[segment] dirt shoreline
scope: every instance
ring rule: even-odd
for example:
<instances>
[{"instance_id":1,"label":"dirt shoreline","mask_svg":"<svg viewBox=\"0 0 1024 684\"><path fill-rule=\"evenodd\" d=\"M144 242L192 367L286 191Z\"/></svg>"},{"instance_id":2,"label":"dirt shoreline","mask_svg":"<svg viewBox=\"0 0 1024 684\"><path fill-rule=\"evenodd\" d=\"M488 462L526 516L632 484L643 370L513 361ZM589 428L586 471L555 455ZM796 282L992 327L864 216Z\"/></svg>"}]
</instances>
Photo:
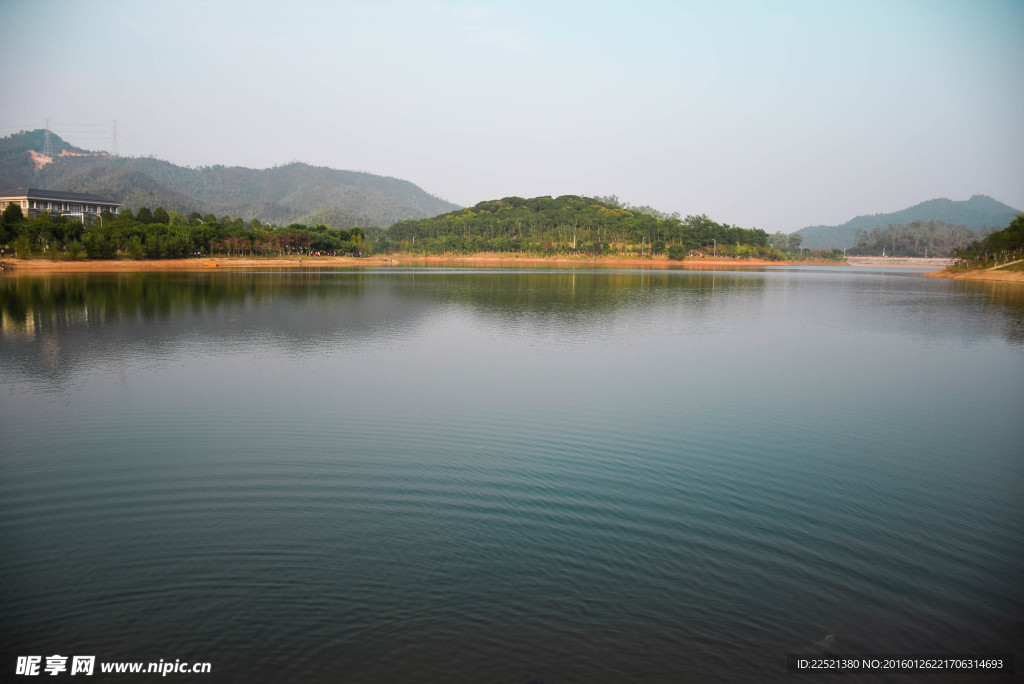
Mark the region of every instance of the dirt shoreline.
<instances>
[{"instance_id":1,"label":"dirt shoreline","mask_svg":"<svg viewBox=\"0 0 1024 684\"><path fill-rule=\"evenodd\" d=\"M721 257L704 258L693 257L680 261L672 261L663 255L650 258L630 257L536 257L530 256L514 257L486 253L484 254L441 256L395 255L392 260L392 265L415 264L490 266L540 265L564 265L614 267L625 268L655 268L700 269L726 267L752 267L798 265L828 265L843 266L841 263L817 260L794 262L773 261L758 259L737 259Z\"/></svg>"},{"instance_id":2,"label":"dirt shoreline","mask_svg":"<svg viewBox=\"0 0 1024 684\"><path fill-rule=\"evenodd\" d=\"M225 257L193 259L136 260L127 259L70 261L42 259L4 259L5 273L108 272L201 271L219 269L260 268L368 267L418 265L490 266L494 267L547 265L570 266L589 266L618 268L707 269L727 267L748 267L802 265L846 266L839 262L808 260L796 262L783 262L752 259L710 258L689 258L683 261L670 261L666 257L642 258L601 257L589 258L561 257L513 257L489 254L444 256L426 256L397 254L389 257L302 257Z\"/></svg>"},{"instance_id":3,"label":"dirt shoreline","mask_svg":"<svg viewBox=\"0 0 1024 684\"><path fill-rule=\"evenodd\" d=\"M1024 283L1024 272L1018 271L992 270L993 269L959 271L947 269L942 269L944 270L925 274L925 277L948 279L979 281L993 281L1015 283L1019 284Z\"/></svg>"},{"instance_id":4,"label":"dirt shoreline","mask_svg":"<svg viewBox=\"0 0 1024 684\"><path fill-rule=\"evenodd\" d=\"M848 268L887 266L914 268L923 266L918 263L866 263L857 260L850 263L815 260L793 261L771 261L755 259L709 258L692 257L682 261L670 261L664 256L651 258L593 257L512 257L494 254L431 256L397 254L387 257L303 257L300 262L299 257L223 257L195 259L134 260L128 259L98 260L3 259L4 275L91 272L106 272L110 273L200 271L265 268L286 268L303 269L401 266L406 265L426 265L468 267L491 267L574 266L631 269L638 268L700 270L753 267L816 265ZM954 271L944 269L924 274L924 277L1020 283L1024 282L1024 272L999 270Z\"/></svg>"},{"instance_id":5,"label":"dirt shoreline","mask_svg":"<svg viewBox=\"0 0 1024 684\"><path fill-rule=\"evenodd\" d=\"M301 264L298 258L266 258L226 257L207 259L153 259L139 260L125 259L68 261L41 259L22 260L14 259L4 261L6 273L102 272L190 271L202 271L220 268L243 268L266 267L271 268L316 266L320 265L341 266L377 265L366 263L374 260L346 257L304 258Z\"/></svg>"}]
</instances>

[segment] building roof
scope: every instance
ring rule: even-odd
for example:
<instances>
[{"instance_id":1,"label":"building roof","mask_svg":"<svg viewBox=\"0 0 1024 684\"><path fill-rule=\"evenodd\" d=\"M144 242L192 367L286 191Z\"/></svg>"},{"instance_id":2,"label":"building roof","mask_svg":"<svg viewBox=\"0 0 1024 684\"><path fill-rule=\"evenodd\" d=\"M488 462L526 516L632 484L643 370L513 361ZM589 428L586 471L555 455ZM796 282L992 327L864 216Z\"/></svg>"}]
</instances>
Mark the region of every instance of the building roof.
<instances>
[{"instance_id":1,"label":"building roof","mask_svg":"<svg viewBox=\"0 0 1024 684\"><path fill-rule=\"evenodd\" d=\"M120 204L114 200L91 194L44 190L33 188L16 188L8 190L0 191L0 197L4 198L21 197L25 197L33 199L41 199L91 203Z\"/></svg>"}]
</instances>

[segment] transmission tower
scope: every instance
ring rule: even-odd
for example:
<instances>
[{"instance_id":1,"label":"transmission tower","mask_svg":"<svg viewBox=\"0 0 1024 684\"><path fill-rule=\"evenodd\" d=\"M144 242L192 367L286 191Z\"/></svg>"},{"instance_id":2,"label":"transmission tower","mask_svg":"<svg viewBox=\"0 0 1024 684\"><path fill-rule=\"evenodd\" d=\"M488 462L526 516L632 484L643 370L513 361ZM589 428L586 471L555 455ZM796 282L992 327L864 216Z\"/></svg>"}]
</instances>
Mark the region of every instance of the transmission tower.
<instances>
[{"instance_id":1,"label":"transmission tower","mask_svg":"<svg viewBox=\"0 0 1024 684\"><path fill-rule=\"evenodd\" d=\"M112 148L113 156L118 156L118 151L117 128L117 120L114 120L112 130Z\"/></svg>"},{"instance_id":2,"label":"transmission tower","mask_svg":"<svg viewBox=\"0 0 1024 684\"><path fill-rule=\"evenodd\" d=\"M46 122L44 136L44 144L42 154L48 157L53 157L53 151L49 127L49 120L47 117Z\"/></svg>"}]
</instances>

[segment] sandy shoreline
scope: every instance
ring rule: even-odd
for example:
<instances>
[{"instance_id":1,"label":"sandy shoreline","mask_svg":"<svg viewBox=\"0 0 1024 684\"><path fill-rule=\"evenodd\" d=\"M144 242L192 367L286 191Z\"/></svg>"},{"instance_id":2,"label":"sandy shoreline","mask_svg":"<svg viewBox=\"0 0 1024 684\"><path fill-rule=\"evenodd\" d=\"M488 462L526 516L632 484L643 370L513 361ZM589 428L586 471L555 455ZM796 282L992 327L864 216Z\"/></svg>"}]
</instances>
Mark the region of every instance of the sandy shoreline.
<instances>
[{"instance_id":1,"label":"sandy shoreline","mask_svg":"<svg viewBox=\"0 0 1024 684\"><path fill-rule=\"evenodd\" d=\"M42 259L21 260L17 259L4 259L5 273L108 272L177 271L201 271L217 269L265 268L371 267L413 265L491 266L537 266L541 265L625 268L658 268L697 269L799 265L846 266L838 262L809 260L797 262L783 262L752 259L710 258L690 258L683 261L670 261L666 257L642 258L599 257L593 258L563 257L513 257L489 254L444 256L426 256L397 254L390 257L303 257L301 261L298 257L225 257L194 259L133 260L127 259L70 261Z\"/></svg>"},{"instance_id":2,"label":"sandy shoreline","mask_svg":"<svg viewBox=\"0 0 1024 684\"><path fill-rule=\"evenodd\" d=\"M530 267L581 267L586 268L680 270L720 270L765 267L805 266L809 265L848 268L896 267L921 268L921 263L899 263L899 259L855 258L849 263L814 260L780 262L754 259L708 258L689 258L683 261L670 261L664 256L645 258L595 257L514 257L492 254L433 256L399 254L388 257L303 257L300 263L299 257L226 257L195 259L135 260L127 259L70 261L43 259L4 259L2 275L44 275L52 273L102 273L226 271L244 269L299 269L416 266L499 268ZM954 271L943 269L920 275L932 278L1013 283L1024 283L1024 272L999 270Z\"/></svg>"},{"instance_id":3,"label":"sandy shoreline","mask_svg":"<svg viewBox=\"0 0 1024 684\"><path fill-rule=\"evenodd\" d=\"M595 257L513 257L495 254L436 256L398 254L387 257L303 257L301 261L298 257L226 257L190 259L135 260L127 259L70 261L42 259L4 259L4 274L29 274L95 272L124 273L128 272L197 271L265 268L272 269L299 269L410 266L496 267L528 267L535 266L705 270L709 269L795 266L872 267L876 266L918 268L926 265L917 260L866 258L851 258L848 263L816 260L792 261L771 261L755 259L709 258L689 258L683 261L669 261L665 255L651 258ZM954 272L942 270L923 274L927 277L1014 282L1024 282L1024 273L1000 270Z\"/></svg>"},{"instance_id":4,"label":"sandy shoreline","mask_svg":"<svg viewBox=\"0 0 1024 684\"><path fill-rule=\"evenodd\" d=\"M493 266L542 265L588 266L619 268L655 268L700 269L728 267L752 267L798 265L828 265L841 266L845 264L816 260L809 260L798 262L785 262L756 259L708 258L688 258L682 261L672 261L663 255L650 258L630 257L510 257L506 255L486 254L442 256L394 255L391 265L427 264L436 265Z\"/></svg>"},{"instance_id":5,"label":"sandy shoreline","mask_svg":"<svg viewBox=\"0 0 1024 684\"><path fill-rule=\"evenodd\" d=\"M1024 283L1024 272L1018 271L992 270L984 270L952 271L944 268L944 270L925 274L925 277L949 279L980 281L995 281L1017 283Z\"/></svg>"},{"instance_id":6,"label":"sandy shoreline","mask_svg":"<svg viewBox=\"0 0 1024 684\"><path fill-rule=\"evenodd\" d=\"M264 258L227 257L210 259L154 259L139 260L125 259L68 261L43 259L21 260L4 260L6 273L105 272L182 271L201 271L219 268L244 268L265 267L269 268L323 266L356 266L379 265L379 259L368 258L342 257L304 258L301 265L298 258Z\"/></svg>"}]
</instances>

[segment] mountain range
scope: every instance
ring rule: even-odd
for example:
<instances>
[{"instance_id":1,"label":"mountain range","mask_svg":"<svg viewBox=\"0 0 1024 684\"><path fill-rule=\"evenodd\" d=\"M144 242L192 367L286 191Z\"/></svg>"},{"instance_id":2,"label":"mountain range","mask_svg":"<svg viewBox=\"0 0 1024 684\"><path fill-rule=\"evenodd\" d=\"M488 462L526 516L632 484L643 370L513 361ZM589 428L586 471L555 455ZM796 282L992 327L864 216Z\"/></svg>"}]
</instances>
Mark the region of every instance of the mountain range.
<instances>
[{"instance_id":1,"label":"mountain range","mask_svg":"<svg viewBox=\"0 0 1024 684\"><path fill-rule=\"evenodd\" d=\"M184 167L154 158L122 157L77 148L53 133L40 129L19 133L0 139L0 190L23 187L94 194L112 198L130 209L162 207L169 211L230 216L282 225L291 223L322 224L335 228L387 226L402 220L431 218L457 210L461 207L431 195L409 181L361 172L339 170L296 162L267 169L222 166ZM808 226L796 232L803 236L802 246L811 249L848 248L854 246L856 232L920 221L939 221L951 225L962 225L975 231L985 228L996 230L1006 227L1021 211L982 194L963 201L933 199L893 213L858 216L839 226Z\"/></svg>"},{"instance_id":2,"label":"mountain range","mask_svg":"<svg viewBox=\"0 0 1024 684\"><path fill-rule=\"evenodd\" d=\"M859 216L837 226L809 226L795 232L803 236L802 246L811 249L841 249L854 247L856 232L861 229L870 232L873 228L885 229L890 225L901 225L916 221L939 221L951 225L962 225L975 231L985 228L999 230L1006 227L1021 212L990 197L978 194L965 201L955 201L943 198L929 200L902 210L890 213Z\"/></svg>"},{"instance_id":3,"label":"mountain range","mask_svg":"<svg viewBox=\"0 0 1024 684\"><path fill-rule=\"evenodd\" d=\"M196 168L180 166L154 158L119 157L74 147L55 134L40 130L22 132L0 139L0 189L26 187L95 194L115 199L130 209L163 207L169 211L233 216L278 224L324 224L334 228L386 226L400 220L431 217L460 207L431 195L409 181L366 173L313 166L298 162L261 170L220 165Z\"/></svg>"}]
</instances>

